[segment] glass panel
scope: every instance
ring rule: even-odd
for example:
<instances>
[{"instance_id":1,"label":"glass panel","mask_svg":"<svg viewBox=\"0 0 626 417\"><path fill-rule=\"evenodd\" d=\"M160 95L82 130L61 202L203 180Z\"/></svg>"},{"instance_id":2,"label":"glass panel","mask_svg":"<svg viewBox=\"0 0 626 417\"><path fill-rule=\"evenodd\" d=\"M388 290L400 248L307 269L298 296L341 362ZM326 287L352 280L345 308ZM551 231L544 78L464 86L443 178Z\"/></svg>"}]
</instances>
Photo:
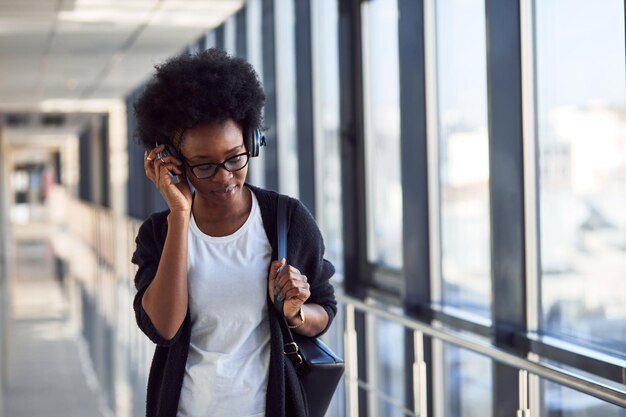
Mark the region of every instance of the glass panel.
<instances>
[{"instance_id":1,"label":"glass panel","mask_svg":"<svg viewBox=\"0 0 626 417\"><path fill-rule=\"evenodd\" d=\"M404 382L406 379L406 372L411 372L411 367L406 368L405 359L405 331L403 326L384 319L376 319L377 352L376 373L376 389L382 394L378 399L378 416L400 417L404 416L405 390Z\"/></svg>"},{"instance_id":2,"label":"glass panel","mask_svg":"<svg viewBox=\"0 0 626 417\"><path fill-rule=\"evenodd\" d=\"M398 8L396 0L372 0L362 3L363 41L364 101L366 153L366 174L368 230L368 257L370 261L396 268L402 268L402 198L400 158L398 35Z\"/></svg>"},{"instance_id":3,"label":"glass panel","mask_svg":"<svg viewBox=\"0 0 626 417\"><path fill-rule=\"evenodd\" d=\"M337 0L321 0L310 3L312 8L314 108L315 138L314 142L316 155L315 159L317 215L317 219L325 241L327 258L335 265L336 271L335 280L341 280L343 272L342 217L341 202L341 182L339 116L338 31Z\"/></svg>"},{"instance_id":4,"label":"glass panel","mask_svg":"<svg viewBox=\"0 0 626 417\"><path fill-rule=\"evenodd\" d=\"M444 417L488 417L492 415L492 361L486 357L449 344L444 344L443 352L444 362L444 371L442 377L444 381Z\"/></svg>"},{"instance_id":5,"label":"glass panel","mask_svg":"<svg viewBox=\"0 0 626 417\"><path fill-rule=\"evenodd\" d=\"M624 58L624 3L620 0L606 0L595 2L562 2L551 0L536 3L537 84L540 221L540 234L542 329L547 332L624 355L626 348L626 208L626 72Z\"/></svg>"},{"instance_id":6,"label":"glass panel","mask_svg":"<svg viewBox=\"0 0 626 417\"><path fill-rule=\"evenodd\" d=\"M299 194L299 183L296 117L296 85L295 62L295 21L293 0L275 0L275 38L276 46L275 50L276 58L275 74L276 78L277 126L277 132L279 183L280 192L297 198Z\"/></svg>"},{"instance_id":7,"label":"glass panel","mask_svg":"<svg viewBox=\"0 0 626 417\"><path fill-rule=\"evenodd\" d=\"M603 401L594 397L579 392L556 384L549 381L542 380L542 387L543 397L541 416L550 417L626 417L626 409Z\"/></svg>"},{"instance_id":8,"label":"glass panel","mask_svg":"<svg viewBox=\"0 0 626 417\"><path fill-rule=\"evenodd\" d=\"M437 75L438 81L440 205L441 209L442 297L445 304L470 310L482 316L489 317L491 284L490 273L490 236L488 132L485 15L485 0L450 0L437 2L436 22L437 28Z\"/></svg>"}]
</instances>

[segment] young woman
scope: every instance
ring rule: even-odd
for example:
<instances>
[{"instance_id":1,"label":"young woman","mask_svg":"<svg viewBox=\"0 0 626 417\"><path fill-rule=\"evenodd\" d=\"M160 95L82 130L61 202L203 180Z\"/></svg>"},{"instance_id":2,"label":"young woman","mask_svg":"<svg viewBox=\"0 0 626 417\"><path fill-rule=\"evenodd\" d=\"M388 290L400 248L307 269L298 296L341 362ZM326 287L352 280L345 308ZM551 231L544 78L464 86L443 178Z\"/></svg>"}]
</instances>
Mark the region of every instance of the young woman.
<instances>
[{"instance_id":1,"label":"young woman","mask_svg":"<svg viewBox=\"0 0 626 417\"><path fill-rule=\"evenodd\" d=\"M336 312L334 290L329 281L335 268L323 258L324 246L320 231L307 209L297 199L288 199L288 262L277 259L276 236L277 193L246 184L249 159L256 156L264 139L260 134L262 109L265 97L256 74L249 63L212 48L199 54L176 57L157 67L154 77L136 103L137 137L146 148L144 164L146 174L159 190L170 209L152 215L143 223L138 233L132 261L138 266L135 282L137 290L134 307L139 328L157 345L149 377L147 397L147 415L151 417L258 417L307 416L306 405L292 363L283 356L283 339L278 322L283 314L293 331L309 336L321 335L328 328ZM282 312L274 308L275 289L282 302Z\"/></svg>"}]
</instances>

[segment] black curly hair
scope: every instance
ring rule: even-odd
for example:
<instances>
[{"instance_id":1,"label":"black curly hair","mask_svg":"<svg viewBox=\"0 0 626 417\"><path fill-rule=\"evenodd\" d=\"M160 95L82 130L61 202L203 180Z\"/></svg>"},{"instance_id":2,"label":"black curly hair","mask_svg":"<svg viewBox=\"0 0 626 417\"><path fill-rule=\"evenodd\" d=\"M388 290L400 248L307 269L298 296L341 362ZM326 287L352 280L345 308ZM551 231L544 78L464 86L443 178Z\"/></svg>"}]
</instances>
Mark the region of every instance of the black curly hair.
<instances>
[{"instance_id":1,"label":"black curly hair","mask_svg":"<svg viewBox=\"0 0 626 417\"><path fill-rule=\"evenodd\" d=\"M135 137L147 149L153 149L156 142L179 148L181 143L174 144L172 140L177 133L196 126L202 123L223 122L231 118L245 133L251 129L262 127L262 110L265 100L263 89L256 73L252 66L243 59L232 57L222 50L212 48L202 52L174 57L155 67L156 71L152 79L134 104L136 123Z\"/></svg>"}]
</instances>

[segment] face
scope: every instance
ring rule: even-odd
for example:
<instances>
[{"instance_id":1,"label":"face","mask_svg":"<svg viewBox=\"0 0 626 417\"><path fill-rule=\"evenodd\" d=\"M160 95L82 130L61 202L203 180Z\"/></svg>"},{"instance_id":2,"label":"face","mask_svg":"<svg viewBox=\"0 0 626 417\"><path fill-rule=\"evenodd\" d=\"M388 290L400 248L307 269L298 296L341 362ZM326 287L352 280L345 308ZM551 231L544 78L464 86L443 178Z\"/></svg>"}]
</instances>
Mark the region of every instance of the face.
<instances>
[{"instance_id":1,"label":"face","mask_svg":"<svg viewBox=\"0 0 626 417\"><path fill-rule=\"evenodd\" d=\"M187 164L186 169L186 176L196 189L197 195L211 203L220 204L230 204L237 203L241 197L249 166L234 172L230 172L220 166L211 177L204 179L199 179L190 171L188 166L194 166L208 163L219 164L235 156L246 152L242 131L232 120L228 120L223 123L212 123L202 124L186 131L184 137L180 151Z\"/></svg>"}]
</instances>

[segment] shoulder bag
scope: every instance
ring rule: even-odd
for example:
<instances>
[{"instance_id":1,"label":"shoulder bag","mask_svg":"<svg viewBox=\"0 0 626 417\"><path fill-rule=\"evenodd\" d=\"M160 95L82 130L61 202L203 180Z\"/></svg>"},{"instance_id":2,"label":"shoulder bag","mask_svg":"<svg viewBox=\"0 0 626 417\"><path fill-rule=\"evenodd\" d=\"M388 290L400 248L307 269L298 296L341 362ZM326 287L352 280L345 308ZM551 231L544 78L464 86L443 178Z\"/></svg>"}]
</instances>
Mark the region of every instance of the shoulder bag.
<instances>
[{"instance_id":1,"label":"shoulder bag","mask_svg":"<svg viewBox=\"0 0 626 417\"><path fill-rule=\"evenodd\" d=\"M306 337L290 330L282 310L282 301L275 302L275 307L279 309L281 320L279 320L284 340L284 353L294 366L306 397L309 410L309 417L323 417L327 410L344 371L344 361L319 339L314 337ZM277 223L278 259L287 258L287 231L286 224L287 196L280 195L278 200Z\"/></svg>"}]
</instances>

